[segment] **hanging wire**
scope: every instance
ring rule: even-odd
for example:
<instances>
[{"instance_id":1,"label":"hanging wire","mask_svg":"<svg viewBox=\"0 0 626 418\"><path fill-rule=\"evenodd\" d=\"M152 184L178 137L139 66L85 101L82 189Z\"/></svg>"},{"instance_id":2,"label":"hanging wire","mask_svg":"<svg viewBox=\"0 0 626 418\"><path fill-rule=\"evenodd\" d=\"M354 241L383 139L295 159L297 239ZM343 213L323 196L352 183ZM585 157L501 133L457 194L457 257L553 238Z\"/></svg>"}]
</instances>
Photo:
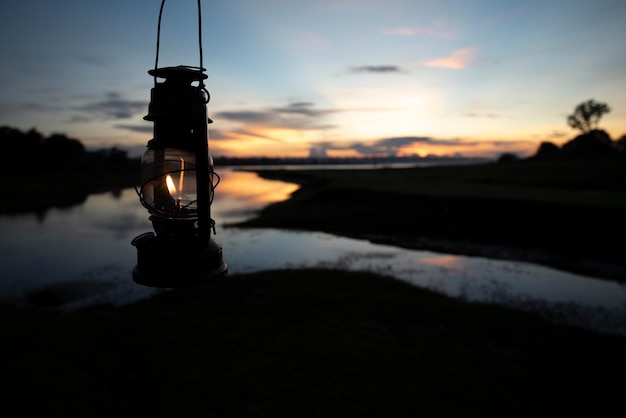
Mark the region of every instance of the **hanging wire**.
<instances>
[{"instance_id":1,"label":"hanging wire","mask_svg":"<svg viewBox=\"0 0 626 418\"><path fill-rule=\"evenodd\" d=\"M200 68L200 72L204 71L203 64L203 59L202 36L202 25L201 0L197 0L198 8L198 36L199 50ZM199 87L204 90L204 83L202 77L199 82Z\"/></svg>"},{"instance_id":2,"label":"hanging wire","mask_svg":"<svg viewBox=\"0 0 626 418\"><path fill-rule=\"evenodd\" d=\"M158 67L159 52L160 46L160 40L161 24L163 9L165 4L165 0L162 0L159 12L157 31L157 32L156 55L154 69L156 70ZM156 87L157 82L157 78L158 77L154 76L154 83Z\"/></svg>"},{"instance_id":3,"label":"hanging wire","mask_svg":"<svg viewBox=\"0 0 626 418\"><path fill-rule=\"evenodd\" d=\"M198 32L199 52L199 56L200 64L199 68L201 72L204 71L203 62L202 32L202 21L201 4L201 0L197 0L198 16ZM160 46L160 42L161 24L163 11L166 0L162 0L159 11L157 31L156 53L154 69L156 70L158 67L159 54ZM204 83L201 78L199 82L199 87L204 90ZM154 80L155 86L157 83L157 79L155 75Z\"/></svg>"}]
</instances>

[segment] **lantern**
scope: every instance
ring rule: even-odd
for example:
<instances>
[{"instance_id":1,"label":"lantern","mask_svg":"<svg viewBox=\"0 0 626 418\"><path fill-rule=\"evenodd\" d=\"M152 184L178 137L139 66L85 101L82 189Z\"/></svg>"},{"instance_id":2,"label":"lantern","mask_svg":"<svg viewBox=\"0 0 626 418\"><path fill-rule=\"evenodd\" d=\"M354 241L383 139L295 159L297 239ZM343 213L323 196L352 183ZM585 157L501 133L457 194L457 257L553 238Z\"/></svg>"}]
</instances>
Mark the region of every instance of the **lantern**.
<instances>
[{"instance_id":1,"label":"lantern","mask_svg":"<svg viewBox=\"0 0 626 418\"><path fill-rule=\"evenodd\" d=\"M152 89L148 113L143 119L154 123L153 134L141 159L140 184L137 190L141 204L148 210L154 231L141 234L132 241L137 250L137 263L131 276L136 283L154 287L178 287L223 277L228 271L223 259L221 244L210 235L214 230L214 223L210 215L210 208L219 176L214 172L213 161L208 148L208 123L213 122L208 118L206 107L210 96L203 83L207 77L202 67L179 66L158 68L147 72L154 77L155 83Z\"/></svg>"}]
</instances>

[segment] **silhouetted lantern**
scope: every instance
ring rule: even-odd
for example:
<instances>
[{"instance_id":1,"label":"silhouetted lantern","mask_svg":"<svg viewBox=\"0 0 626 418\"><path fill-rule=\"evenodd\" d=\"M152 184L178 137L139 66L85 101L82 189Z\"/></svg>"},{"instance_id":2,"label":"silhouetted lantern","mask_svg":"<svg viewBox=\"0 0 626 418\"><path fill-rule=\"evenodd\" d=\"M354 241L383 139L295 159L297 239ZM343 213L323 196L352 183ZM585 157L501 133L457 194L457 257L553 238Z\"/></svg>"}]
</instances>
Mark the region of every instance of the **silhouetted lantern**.
<instances>
[{"instance_id":1,"label":"silhouetted lantern","mask_svg":"<svg viewBox=\"0 0 626 418\"><path fill-rule=\"evenodd\" d=\"M203 68L179 66L154 69L148 72L155 77L155 85L151 92L150 112L143 119L154 122L154 137L149 142L141 160L140 186L138 192L141 203L149 211L154 230L137 236L131 243L137 248L137 264L133 270L133 280L139 284L156 287L178 287L213 279L226 275L227 267L223 260L221 244L210 236L215 224L210 215L210 207L219 177L213 170L213 162L209 153L207 124L213 122L207 117L206 106L210 96L201 82L207 77ZM156 78L164 78L163 82L157 83Z\"/></svg>"},{"instance_id":2,"label":"silhouetted lantern","mask_svg":"<svg viewBox=\"0 0 626 418\"><path fill-rule=\"evenodd\" d=\"M133 281L146 286L172 288L204 282L226 276L227 266L223 260L221 244L210 235L214 229L214 222L210 215L210 208L219 176L214 172L208 144L208 123L213 122L208 118L206 107L210 97L203 82L207 78L202 62L201 4L198 0L198 15L200 66L158 67L161 19L165 0L162 0L159 15L155 67L148 72L154 79L148 113L143 119L154 122L153 135L141 160L140 184L137 191L141 203L149 212L154 231L141 234L131 241L137 250L137 263L132 272Z\"/></svg>"}]
</instances>

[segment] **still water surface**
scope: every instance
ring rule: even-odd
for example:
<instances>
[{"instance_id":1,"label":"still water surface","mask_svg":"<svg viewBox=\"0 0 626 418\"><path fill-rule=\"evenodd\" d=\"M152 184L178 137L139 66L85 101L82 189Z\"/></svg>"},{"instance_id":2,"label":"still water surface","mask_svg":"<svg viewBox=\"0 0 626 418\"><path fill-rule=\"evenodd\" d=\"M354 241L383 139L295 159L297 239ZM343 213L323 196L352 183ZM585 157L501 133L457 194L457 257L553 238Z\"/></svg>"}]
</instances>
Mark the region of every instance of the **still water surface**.
<instances>
[{"instance_id":1,"label":"still water surface","mask_svg":"<svg viewBox=\"0 0 626 418\"><path fill-rule=\"evenodd\" d=\"M570 323L603 332L626 335L626 287L616 282L577 275L527 263L409 250L326 234L272 229L243 229L226 226L254 215L254 211L271 202L285 199L298 187L292 184L262 179L253 173L221 168L219 172L221 179L212 208L212 216L217 222L217 240L221 242L230 275L264 270L303 267L324 267L378 272L464 300L491 302L540 313L556 321ZM74 309L100 303L119 305L130 303L163 291L138 285L131 281L131 271L136 261L136 249L129 244L136 235L153 230L146 210L141 206L133 189L127 189L116 195L110 193L92 195L81 205L66 209L52 209L42 218L34 215L0 216L0 303L28 303L29 295L45 293L55 295L63 301L62 309Z\"/></svg>"}]
</instances>

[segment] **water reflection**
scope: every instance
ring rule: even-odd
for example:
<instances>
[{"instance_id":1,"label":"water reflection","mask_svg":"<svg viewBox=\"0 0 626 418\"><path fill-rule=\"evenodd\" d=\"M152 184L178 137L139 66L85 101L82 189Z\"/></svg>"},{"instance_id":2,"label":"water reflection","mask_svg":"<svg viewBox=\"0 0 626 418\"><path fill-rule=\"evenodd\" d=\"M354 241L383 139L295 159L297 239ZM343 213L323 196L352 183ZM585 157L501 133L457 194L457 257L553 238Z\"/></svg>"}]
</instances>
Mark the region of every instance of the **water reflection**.
<instances>
[{"instance_id":1,"label":"water reflection","mask_svg":"<svg viewBox=\"0 0 626 418\"><path fill-rule=\"evenodd\" d=\"M298 187L294 184L267 180L259 178L254 172L225 170L220 172L221 180L217 188L212 209L212 216L218 224L235 223L251 217L253 213L268 204L274 202L286 200Z\"/></svg>"},{"instance_id":2,"label":"water reflection","mask_svg":"<svg viewBox=\"0 0 626 418\"><path fill-rule=\"evenodd\" d=\"M212 209L217 225L217 238L223 245L225 258L231 274L297 267L325 267L352 270L366 270L393 276L411 283L470 301L484 301L507 304L512 307L540 312L560 322L569 322L607 332L626 334L626 288L618 283L575 275L531 264L408 250L325 234L268 229L248 230L221 226L243 219L270 202L283 199L296 189L296 185L262 179L252 173L220 170L221 180ZM109 193L89 196L84 204L67 209L51 209L42 221L35 215L0 217L0 302L27 303L71 309L101 303L122 305L162 291L137 285L131 279L131 271L136 261L136 252L129 242L137 235L152 230L147 211L140 205L134 189L127 189L116 195Z\"/></svg>"}]
</instances>

